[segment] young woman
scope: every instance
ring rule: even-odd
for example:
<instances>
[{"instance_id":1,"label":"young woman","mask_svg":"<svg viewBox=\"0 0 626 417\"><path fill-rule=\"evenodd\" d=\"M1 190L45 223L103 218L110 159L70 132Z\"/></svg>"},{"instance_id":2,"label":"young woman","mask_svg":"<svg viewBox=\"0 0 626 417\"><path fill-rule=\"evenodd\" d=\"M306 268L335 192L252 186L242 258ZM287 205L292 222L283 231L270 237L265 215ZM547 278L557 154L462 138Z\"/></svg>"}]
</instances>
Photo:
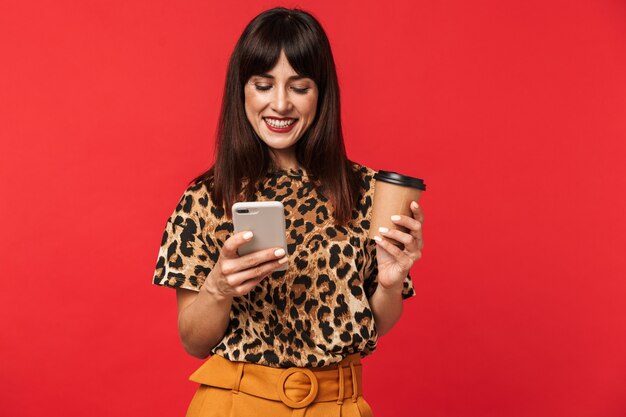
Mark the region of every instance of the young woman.
<instances>
[{"instance_id":1,"label":"young woman","mask_svg":"<svg viewBox=\"0 0 626 417\"><path fill-rule=\"evenodd\" d=\"M422 213L416 203L411 203L412 216L398 216L394 222L408 231L382 230L375 240L367 239L376 171L347 159L342 135L338 81L329 42L320 24L306 11L277 8L262 12L247 25L230 58L216 143L216 162L207 172L192 181L166 224L153 280L155 284L176 288L180 337L187 353L199 358L211 357L189 378L200 384L186 416L372 416L372 411L362 396L360 358L374 352L378 337L388 332L401 316L403 299L415 295L408 271L420 256L423 244L421 231ZM230 210L234 201L281 201L285 208L289 250L273 248L238 257L236 248L255 238L249 230L234 234ZM275 271L287 262L287 271ZM405 249L392 244L400 241Z\"/></svg>"}]
</instances>

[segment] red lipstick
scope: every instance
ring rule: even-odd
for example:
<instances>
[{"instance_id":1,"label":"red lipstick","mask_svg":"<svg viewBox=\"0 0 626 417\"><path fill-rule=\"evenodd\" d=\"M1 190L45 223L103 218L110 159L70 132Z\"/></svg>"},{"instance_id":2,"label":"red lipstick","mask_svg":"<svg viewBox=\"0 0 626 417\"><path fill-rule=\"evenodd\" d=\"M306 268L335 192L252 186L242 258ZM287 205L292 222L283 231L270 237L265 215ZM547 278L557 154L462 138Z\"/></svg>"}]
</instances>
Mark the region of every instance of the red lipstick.
<instances>
[{"instance_id":1,"label":"red lipstick","mask_svg":"<svg viewBox=\"0 0 626 417\"><path fill-rule=\"evenodd\" d=\"M278 133L286 133L290 131L291 131L298 121L298 119L286 118L276 118L272 117L272 119L279 120L294 120L294 122L287 126L281 128L273 126L268 122L266 118L262 119L264 120L267 127L270 131Z\"/></svg>"}]
</instances>

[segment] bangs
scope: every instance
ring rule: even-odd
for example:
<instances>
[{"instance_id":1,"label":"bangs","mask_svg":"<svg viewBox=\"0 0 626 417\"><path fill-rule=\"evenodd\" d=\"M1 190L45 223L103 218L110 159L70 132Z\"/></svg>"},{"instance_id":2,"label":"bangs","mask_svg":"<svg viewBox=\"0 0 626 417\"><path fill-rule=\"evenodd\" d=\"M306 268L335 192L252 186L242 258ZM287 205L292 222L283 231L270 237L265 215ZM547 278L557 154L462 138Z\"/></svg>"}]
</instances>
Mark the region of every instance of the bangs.
<instances>
[{"instance_id":1,"label":"bangs","mask_svg":"<svg viewBox=\"0 0 626 417\"><path fill-rule=\"evenodd\" d=\"M320 44L320 40L316 37L314 29L309 27L305 24L287 16L275 16L272 22L265 22L254 30L246 39L243 45L240 75L242 84L246 82L251 76L266 73L272 69L278 61L281 50L284 50L288 61L298 75L308 77L314 80L319 87L321 83L322 59L319 49L314 46Z\"/></svg>"}]
</instances>

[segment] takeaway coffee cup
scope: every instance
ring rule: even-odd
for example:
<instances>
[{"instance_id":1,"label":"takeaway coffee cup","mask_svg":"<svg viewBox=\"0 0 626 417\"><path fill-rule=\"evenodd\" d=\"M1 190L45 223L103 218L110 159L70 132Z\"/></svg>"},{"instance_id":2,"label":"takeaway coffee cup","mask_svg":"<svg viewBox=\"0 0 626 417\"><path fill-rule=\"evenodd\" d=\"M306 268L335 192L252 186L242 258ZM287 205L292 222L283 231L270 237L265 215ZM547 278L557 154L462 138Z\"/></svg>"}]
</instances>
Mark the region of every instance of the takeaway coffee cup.
<instances>
[{"instance_id":1,"label":"takeaway coffee cup","mask_svg":"<svg viewBox=\"0 0 626 417\"><path fill-rule=\"evenodd\" d=\"M380 170L374 175L374 179L376 179L369 237L372 239L379 234L378 227L386 227L389 229L396 229L406 232L408 229L395 224L391 220L391 216L396 214L412 216L410 205L412 201L418 201L422 192L426 190L426 186L423 180L389 171L384 171Z\"/></svg>"}]
</instances>

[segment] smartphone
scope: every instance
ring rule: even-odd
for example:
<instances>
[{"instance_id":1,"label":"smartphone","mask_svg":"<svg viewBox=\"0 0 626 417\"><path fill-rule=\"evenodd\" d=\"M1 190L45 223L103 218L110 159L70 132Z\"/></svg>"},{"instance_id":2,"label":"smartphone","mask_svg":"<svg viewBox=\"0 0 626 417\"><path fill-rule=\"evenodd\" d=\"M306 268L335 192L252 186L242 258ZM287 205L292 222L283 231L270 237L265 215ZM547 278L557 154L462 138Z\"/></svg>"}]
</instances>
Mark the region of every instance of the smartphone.
<instances>
[{"instance_id":1,"label":"smartphone","mask_svg":"<svg viewBox=\"0 0 626 417\"><path fill-rule=\"evenodd\" d=\"M284 213L284 207L282 203L277 201L256 201L252 202L238 202L232 205L232 215L234 230L235 233L246 230L252 231L253 237L251 241L244 244L238 248L238 254L242 256L252 252L273 247L282 247L288 254L286 239L286 227ZM287 269L289 261L275 270L277 271L283 271Z\"/></svg>"}]
</instances>

